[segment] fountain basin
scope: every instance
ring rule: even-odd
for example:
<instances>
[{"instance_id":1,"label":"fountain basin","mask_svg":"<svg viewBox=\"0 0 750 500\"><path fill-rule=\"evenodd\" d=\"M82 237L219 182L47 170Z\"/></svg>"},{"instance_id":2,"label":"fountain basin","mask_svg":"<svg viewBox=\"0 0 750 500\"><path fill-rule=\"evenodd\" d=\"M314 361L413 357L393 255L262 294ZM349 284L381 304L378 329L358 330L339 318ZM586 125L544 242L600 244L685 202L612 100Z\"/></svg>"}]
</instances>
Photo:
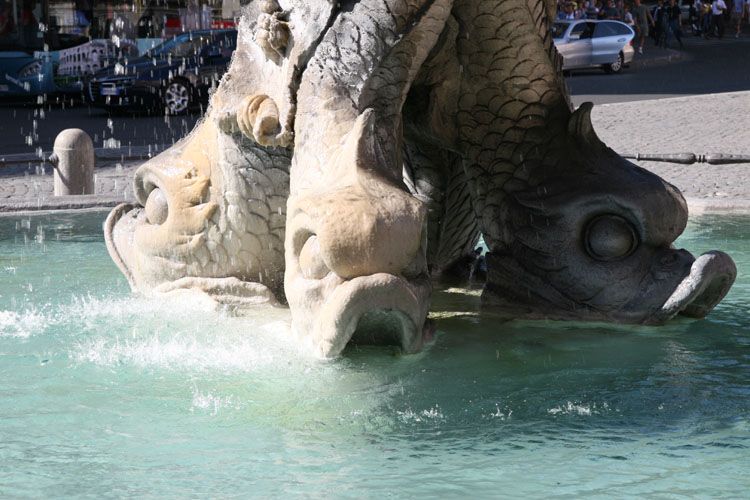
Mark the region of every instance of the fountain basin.
<instances>
[{"instance_id":1,"label":"fountain basin","mask_svg":"<svg viewBox=\"0 0 750 500\"><path fill-rule=\"evenodd\" d=\"M1 496L81 495L100 496L228 496L237 494L315 496L375 496L387 490L401 496L478 495L534 496L545 490L560 495L658 496L686 490L695 496L743 496L750 484L745 473L750 442L750 364L747 360L750 337L750 244L750 216L705 216L691 222L678 244L699 254L720 243L734 257L738 270L737 283L709 317L700 321L682 317L660 327L551 322L504 322L477 313L479 295L455 289L435 292L431 312L437 331L433 345L417 355L401 355L393 347L350 345L341 359L320 363L294 345L287 309L268 307L238 318L200 301L150 300L133 296L125 279L108 257L100 228L106 213L0 216L0 464Z\"/></svg>"}]
</instances>

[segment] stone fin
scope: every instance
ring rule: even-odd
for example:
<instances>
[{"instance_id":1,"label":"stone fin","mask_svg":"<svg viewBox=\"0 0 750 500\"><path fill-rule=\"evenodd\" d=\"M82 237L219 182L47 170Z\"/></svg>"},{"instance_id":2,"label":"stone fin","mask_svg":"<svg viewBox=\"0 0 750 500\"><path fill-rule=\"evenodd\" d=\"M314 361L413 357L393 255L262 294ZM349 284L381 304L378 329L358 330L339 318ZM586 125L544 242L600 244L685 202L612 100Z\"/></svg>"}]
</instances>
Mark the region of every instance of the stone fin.
<instances>
[{"instance_id":1,"label":"stone fin","mask_svg":"<svg viewBox=\"0 0 750 500\"><path fill-rule=\"evenodd\" d=\"M366 189L370 183L366 179L377 178L407 192L406 187L401 176L395 178L392 174L392 153L383 146L376 136L376 128L378 124L377 113L373 108L367 108L356 119L351 130L347 135L342 148L343 158L342 168L347 169L353 165L355 169L355 175L358 183Z\"/></svg>"},{"instance_id":2,"label":"stone fin","mask_svg":"<svg viewBox=\"0 0 750 500\"><path fill-rule=\"evenodd\" d=\"M574 111L569 120L568 125L568 132L571 137L575 138L579 146L586 149L591 148L595 148L606 149L606 145L598 138L591 121L591 112L593 108L593 103L589 102L584 102Z\"/></svg>"}]
</instances>

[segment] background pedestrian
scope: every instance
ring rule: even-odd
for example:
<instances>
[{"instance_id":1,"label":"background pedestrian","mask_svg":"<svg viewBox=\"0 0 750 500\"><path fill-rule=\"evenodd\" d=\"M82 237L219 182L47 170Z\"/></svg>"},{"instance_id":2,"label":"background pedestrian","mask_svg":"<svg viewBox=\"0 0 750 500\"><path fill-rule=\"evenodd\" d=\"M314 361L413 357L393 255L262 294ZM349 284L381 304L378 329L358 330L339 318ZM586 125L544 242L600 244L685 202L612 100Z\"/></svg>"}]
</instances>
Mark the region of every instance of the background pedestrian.
<instances>
[{"instance_id":1,"label":"background pedestrian","mask_svg":"<svg viewBox=\"0 0 750 500\"><path fill-rule=\"evenodd\" d=\"M635 23L638 48L638 53L643 54L643 49L645 38L649 32L649 27L654 27L654 20L648 8L644 5L642 5L641 0L634 0L633 14Z\"/></svg>"},{"instance_id":2,"label":"background pedestrian","mask_svg":"<svg viewBox=\"0 0 750 500\"><path fill-rule=\"evenodd\" d=\"M725 31L724 14L727 10L727 6L724 0L713 0L711 8L712 9L711 16L711 27L707 36L713 36L715 31L719 39L722 39Z\"/></svg>"},{"instance_id":3,"label":"background pedestrian","mask_svg":"<svg viewBox=\"0 0 750 500\"><path fill-rule=\"evenodd\" d=\"M732 24L735 26L735 38L739 38L741 31L741 24L745 13L746 7L745 0L734 0L733 3L731 17Z\"/></svg>"},{"instance_id":4,"label":"background pedestrian","mask_svg":"<svg viewBox=\"0 0 750 500\"><path fill-rule=\"evenodd\" d=\"M682 33L681 26L682 22L681 17L681 9L677 4L676 0L669 0L669 5L667 9L667 13L668 29L666 35L665 45L668 47L672 36L674 36L677 40L681 49L684 47L682 40Z\"/></svg>"}]
</instances>

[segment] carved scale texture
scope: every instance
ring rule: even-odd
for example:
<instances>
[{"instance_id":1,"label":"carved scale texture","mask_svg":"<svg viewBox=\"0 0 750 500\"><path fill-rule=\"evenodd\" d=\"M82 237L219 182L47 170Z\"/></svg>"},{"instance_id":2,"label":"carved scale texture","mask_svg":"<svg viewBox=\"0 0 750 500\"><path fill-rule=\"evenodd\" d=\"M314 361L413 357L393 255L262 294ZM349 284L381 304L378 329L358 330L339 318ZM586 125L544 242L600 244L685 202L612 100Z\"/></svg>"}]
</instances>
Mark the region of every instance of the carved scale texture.
<instances>
[{"instance_id":1,"label":"carved scale texture","mask_svg":"<svg viewBox=\"0 0 750 500\"><path fill-rule=\"evenodd\" d=\"M387 166L393 169L400 164L401 109L409 87L433 43L425 43L425 39L437 39L449 14L450 0L362 0L342 2L336 20L329 29L304 72L299 94L296 122L295 158L303 158L312 179L324 168L359 114L369 107L375 109L377 142ZM292 193L296 190L296 178L292 175ZM388 173L393 176L400 175L400 168Z\"/></svg>"},{"instance_id":2,"label":"carved scale texture","mask_svg":"<svg viewBox=\"0 0 750 500\"><path fill-rule=\"evenodd\" d=\"M404 156L404 179L410 191L428 206L428 235L427 258L432 275L437 276L457 260L470 253L476 245L479 238L479 232L461 159L454 153L443 150L436 150L432 144L421 145L407 140Z\"/></svg>"},{"instance_id":3,"label":"carved scale texture","mask_svg":"<svg viewBox=\"0 0 750 500\"><path fill-rule=\"evenodd\" d=\"M564 84L559 74L557 56L548 31L547 11L543 0L506 0L499 2L476 0L456 0L453 13L459 22L458 54L462 69L461 89L457 112L459 146L465 154L465 168L474 197L474 204L483 234L491 250L498 251L512 243L514 238L512 199L507 194L533 187L540 178L564 167L561 163L565 149L567 122L570 116L570 108Z\"/></svg>"},{"instance_id":4,"label":"carved scale texture","mask_svg":"<svg viewBox=\"0 0 750 500\"><path fill-rule=\"evenodd\" d=\"M569 109L566 93L557 73L557 55L547 28L545 3L541 0L491 2L466 0L456 2L453 13L459 22L458 44L463 77L461 92L467 95L458 102L459 146L468 153L466 170L476 201L476 209L490 245L512 240L503 226L508 201L505 192L525 188L530 181L529 168L551 164L548 152L557 133L564 131ZM365 0L341 2L335 22L331 24L302 75L301 102L315 103L297 111L297 154L302 158L315 157L314 165L320 170L356 115L368 106L378 110L378 143L391 145L400 142L400 114L405 92L419 68L413 64L420 39L405 37L438 1ZM403 150L407 185L429 205L429 259L433 268L439 270L472 249L476 242L477 227L466 178L451 153L427 154L429 148L411 144ZM238 188L246 200L253 233L248 233L242 222L235 220L233 230L248 235L258 271L266 281L273 274L283 239L283 224L272 224L271 218L282 202L269 202L263 186L271 186L263 176L283 183L282 178L266 171L288 172L278 167L266 148L244 145L246 188ZM338 133L316 125L322 113L334 117L325 121L341 124ZM438 30L445 26L438 18L445 13L433 17L427 29ZM549 127L550 118L559 107L560 127ZM450 1L439 6L449 8Z\"/></svg>"},{"instance_id":5,"label":"carved scale texture","mask_svg":"<svg viewBox=\"0 0 750 500\"><path fill-rule=\"evenodd\" d=\"M215 227L221 234L221 239L207 238L212 253L225 254L218 257L229 259L230 264L243 266L243 274L237 277L249 281L258 281L272 289L278 298L282 298L284 261L284 235L286 220L286 201L288 197L289 171L292 153L290 149L262 147L238 133L226 138L219 167L228 175L224 175L223 197L226 204L225 215ZM229 169L236 169L239 164L238 175L233 175ZM212 246L211 241L221 241L220 245Z\"/></svg>"}]
</instances>

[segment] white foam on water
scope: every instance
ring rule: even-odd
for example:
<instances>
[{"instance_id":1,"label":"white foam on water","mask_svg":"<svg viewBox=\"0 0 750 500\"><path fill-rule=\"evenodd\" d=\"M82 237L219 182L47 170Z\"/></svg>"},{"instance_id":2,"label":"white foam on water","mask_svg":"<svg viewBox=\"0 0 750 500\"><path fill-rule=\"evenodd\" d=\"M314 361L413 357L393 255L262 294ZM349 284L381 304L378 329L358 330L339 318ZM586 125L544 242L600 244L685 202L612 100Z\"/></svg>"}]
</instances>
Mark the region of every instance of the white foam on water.
<instances>
[{"instance_id":1,"label":"white foam on water","mask_svg":"<svg viewBox=\"0 0 750 500\"><path fill-rule=\"evenodd\" d=\"M282 419L290 425L307 425L312 415L329 415L332 419L356 409L368 415L399 392L399 385L393 382L390 374L374 373L349 362L325 362L314 357L291 331L289 309L263 306L239 316L207 307L203 301L192 301L185 297L165 300L157 300L135 296L107 298L85 296L71 299L60 305L47 305L36 313L29 311L22 313L3 312L0 316L0 332L18 335L44 335L54 339L54 349L66 358L73 368L103 369L109 377L121 371L137 371L147 379L169 377L168 384L189 382L192 387L184 403L186 411L212 416L246 410L261 416L275 414L282 408L291 408ZM442 421L441 409L436 407L414 411L414 418L407 410L401 419L419 422Z\"/></svg>"},{"instance_id":2,"label":"white foam on water","mask_svg":"<svg viewBox=\"0 0 750 500\"><path fill-rule=\"evenodd\" d=\"M26 310L19 313L14 311L0 310L0 337L27 338L34 334L45 330L49 324L49 318L43 314L35 310Z\"/></svg>"},{"instance_id":3,"label":"white foam on water","mask_svg":"<svg viewBox=\"0 0 750 500\"><path fill-rule=\"evenodd\" d=\"M154 379L181 391L188 382L190 388L182 404L185 411L211 417L253 418L270 424L301 428L317 420L334 419L355 409L362 409L368 416L395 392L386 375L374 376L371 371L361 370L346 363L333 363L320 361L302 348L297 337L291 333L289 310L267 306L260 307L242 316L234 316L222 311L204 310L184 300L157 301L143 298L104 300L87 298L76 303L79 316L64 329L77 332L66 345L69 362L74 366L95 369L101 368L109 377L112 372L135 372L139 384ZM436 407L419 412L421 421L441 418Z\"/></svg>"},{"instance_id":4,"label":"white foam on water","mask_svg":"<svg viewBox=\"0 0 750 500\"><path fill-rule=\"evenodd\" d=\"M407 423L419 423L427 421L439 421L446 420L438 405L435 406L421 411L421 412L410 409L402 411L397 411L396 413L402 422Z\"/></svg>"},{"instance_id":5,"label":"white foam on water","mask_svg":"<svg viewBox=\"0 0 750 500\"><path fill-rule=\"evenodd\" d=\"M282 346L275 350L267 335L256 332L248 332L247 336L229 335L219 332L214 338L194 332L163 332L154 333L136 334L133 338L119 338L99 337L81 342L71 352L71 358L78 362L91 363L102 366L116 366L125 364L143 368L151 367L169 370L200 370L251 371L276 364L282 357Z\"/></svg>"},{"instance_id":6,"label":"white foam on water","mask_svg":"<svg viewBox=\"0 0 750 500\"><path fill-rule=\"evenodd\" d=\"M594 404L577 403L569 401L564 404L547 410L547 413L553 415L572 415L587 416L596 415L609 410L609 405L605 402L600 405Z\"/></svg>"},{"instance_id":7,"label":"white foam on water","mask_svg":"<svg viewBox=\"0 0 750 500\"><path fill-rule=\"evenodd\" d=\"M192 401L190 409L191 412L201 411L202 412L206 412L213 416L217 415L222 409L240 409L242 406L238 399L233 396L221 396L206 392L205 393L195 389L193 392Z\"/></svg>"},{"instance_id":8,"label":"white foam on water","mask_svg":"<svg viewBox=\"0 0 750 500\"><path fill-rule=\"evenodd\" d=\"M73 297L71 303L60 307L59 314L64 318L71 314L75 314L84 319L98 320L103 317L113 320L120 320L138 317L142 318L157 315L162 315L166 318L175 317L197 316L216 312L215 308L212 303L206 300L201 295L186 295L175 298L154 299L137 296L133 296L122 298L98 298L89 296L81 297Z\"/></svg>"},{"instance_id":9,"label":"white foam on water","mask_svg":"<svg viewBox=\"0 0 750 500\"><path fill-rule=\"evenodd\" d=\"M44 305L39 307L33 306L22 311L0 310L0 337L28 337L45 332L50 326L69 325L87 328L100 329L109 325L118 324L137 318L147 318L165 314L175 316L173 309L177 309L177 304L161 301L133 297L129 298L108 299L74 296L69 303L56 306ZM180 307L189 310L190 314L215 312L199 300L181 303Z\"/></svg>"},{"instance_id":10,"label":"white foam on water","mask_svg":"<svg viewBox=\"0 0 750 500\"><path fill-rule=\"evenodd\" d=\"M117 299L78 298L58 313L58 319L67 318L68 329L76 329L80 332L68 355L75 363L89 363L101 366L117 366L128 365L141 368L155 368L167 370L253 371L270 366L289 364L289 360L302 357L296 343L292 341L288 309L261 306L239 317L216 309L204 299L179 296L160 300L137 297Z\"/></svg>"}]
</instances>

